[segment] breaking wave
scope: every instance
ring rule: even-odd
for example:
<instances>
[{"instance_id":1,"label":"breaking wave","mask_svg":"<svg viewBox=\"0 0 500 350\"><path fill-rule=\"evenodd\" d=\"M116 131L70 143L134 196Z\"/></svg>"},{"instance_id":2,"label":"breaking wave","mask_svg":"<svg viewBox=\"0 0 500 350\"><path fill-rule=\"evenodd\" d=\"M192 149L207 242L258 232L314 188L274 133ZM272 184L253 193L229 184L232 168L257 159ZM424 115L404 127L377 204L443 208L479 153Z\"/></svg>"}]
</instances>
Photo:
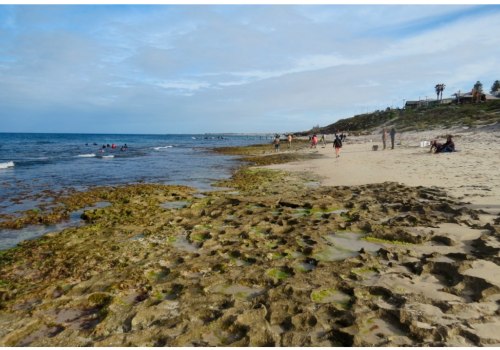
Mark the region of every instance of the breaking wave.
<instances>
[{"instance_id":1,"label":"breaking wave","mask_svg":"<svg viewBox=\"0 0 500 350\"><path fill-rule=\"evenodd\" d=\"M15 165L13 161L9 161L9 162L0 163L0 169L8 169L6 168L14 167Z\"/></svg>"},{"instance_id":2,"label":"breaking wave","mask_svg":"<svg viewBox=\"0 0 500 350\"><path fill-rule=\"evenodd\" d=\"M154 147L153 149L158 151L164 149L173 148L173 146L172 145L168 145L166 146Z\"/></svg>"}]
</instances>

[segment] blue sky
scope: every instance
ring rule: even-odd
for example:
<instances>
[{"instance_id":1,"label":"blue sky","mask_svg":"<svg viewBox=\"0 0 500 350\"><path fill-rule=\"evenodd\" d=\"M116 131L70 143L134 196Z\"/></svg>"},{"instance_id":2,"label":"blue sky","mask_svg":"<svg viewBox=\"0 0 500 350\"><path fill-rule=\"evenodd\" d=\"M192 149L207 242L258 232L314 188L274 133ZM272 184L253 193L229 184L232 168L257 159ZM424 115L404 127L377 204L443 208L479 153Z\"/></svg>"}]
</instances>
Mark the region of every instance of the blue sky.
<instances>
[{"instance_id":1,"label":"blue sky","mask_svg":"<svg viewBox=\"0 0 500 350\"><path fill-rule=\"evenodd\" d=\"M445 97L457 91L469 91L478 79L488 91L495 80L500 80L500 5L350 5L145 5L0 5L0 132L194 133L215 132L282 132L306 130L316 125L327 125L340 119L390 106L403 106L403 99L434 98L435 83L446 83Z\"/></svg>"}]
</instances>

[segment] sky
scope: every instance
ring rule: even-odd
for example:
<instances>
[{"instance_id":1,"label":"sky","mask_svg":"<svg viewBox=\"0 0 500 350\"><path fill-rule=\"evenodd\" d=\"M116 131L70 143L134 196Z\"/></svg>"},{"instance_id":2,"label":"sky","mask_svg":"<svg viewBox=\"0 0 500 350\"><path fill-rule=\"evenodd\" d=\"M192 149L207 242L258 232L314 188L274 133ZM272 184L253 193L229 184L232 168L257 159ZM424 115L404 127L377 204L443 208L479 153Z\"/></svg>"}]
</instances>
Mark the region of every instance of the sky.
<instances>
[{"instance_id":1,"label":"sky","mask_svg":"<svg viewBox=\"0 0 500 350\"><path fill-rule=\"evenodd\" d=\"M0 5L0 132L146 133L151 134L224 132L246 133L265 132L288 132L308 130L317 125L324 126L344 118L389 107L403 107L404 101L436 97L434 86L438 83L445 83L444 98L458 91L470 91L477 80L481 81L486 92L500 76L500 5L242 5L96 5Z\"/></svg>"}]
</instances>

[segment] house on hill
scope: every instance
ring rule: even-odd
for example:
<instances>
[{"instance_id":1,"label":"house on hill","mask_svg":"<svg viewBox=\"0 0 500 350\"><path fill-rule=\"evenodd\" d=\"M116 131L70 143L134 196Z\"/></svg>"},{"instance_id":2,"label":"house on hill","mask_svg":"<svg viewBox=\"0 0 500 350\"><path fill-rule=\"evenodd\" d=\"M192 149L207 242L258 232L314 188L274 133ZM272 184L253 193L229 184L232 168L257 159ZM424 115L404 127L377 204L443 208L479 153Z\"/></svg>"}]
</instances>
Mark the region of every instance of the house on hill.
<instances>
[{"instance_id":1,"label":"house on hill","mask_svg":"<svg viewBox=\"0 0 500 350\"><path fill-rule=\"evenodd\" d=\"M475 102L475 98L472 92L466 93L456 93L452 95L453 97L443 99L435 100L424 100L406 101L405 105L405 109L415 109L423 107L428 107L446 104L450 104L454 103L459 104L467 104ZM492 100L496 100L500 99L500 94L498 97L490 94L481 93L479 97L480 102L484 102Z\"/></svg>"},{"instance_id":2,"label":"house on hill","mask_svg":"<svg viewBox=\"0 0 500 350\"><path fill-rule=\"evenodd\" d=\"M414 109L418 108L423 107L435 106L443 104L449 104L453 103L455 99L451 98L446 98L444 99L431 100L425 99L427 100L410 101L406 101L405 105L405 109Z\"/></svg>"},{"instance_id":3,"label":"house on hill","mask_svg":"<svg viewBox=\"0 0 500 350\"><path fill-rule=\"evenodd\" d=\"M462 94L458 93L453 94L455 103L461 104L474 103L475 101L474 94L471 92L470 92ZM481 102L485 102L491 100L498 100L499 98L489 94L481 93L479 97L479 101Z\"/></svg>"}]
</instances>

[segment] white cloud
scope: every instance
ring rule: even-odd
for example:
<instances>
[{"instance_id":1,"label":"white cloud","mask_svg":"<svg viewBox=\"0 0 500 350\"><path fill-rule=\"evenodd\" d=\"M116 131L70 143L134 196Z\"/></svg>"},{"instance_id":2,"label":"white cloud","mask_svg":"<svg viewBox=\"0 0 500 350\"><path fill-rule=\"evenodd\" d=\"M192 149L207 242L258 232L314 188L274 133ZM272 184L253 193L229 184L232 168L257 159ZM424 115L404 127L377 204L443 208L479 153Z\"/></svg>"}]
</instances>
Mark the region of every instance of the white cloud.
<instances>
[{"instance_id":1,"label":"white cloud","mask_svg":"<svg viewBox=\"0 0 500 350\"><path fill-rule=\"evenodd\" d=\"M10 125L27 120L27 105L30 111L71 110L71 115L84 115L88 118L119 117L123 127L129 123L132 132L138 132L135 117L145 121L142 132L173 132L171 128L175 123L178 132L295 130L331 123L339 118L362 112L369 108L378 109L420 96L434 96L434 84L441 81L447 85L445 93L468 89L479 79L487 88L497 78L500 49L500 11L480 11L472 16L465 16L463 11L474 7L457 6L325 6L229 6L81 7L10 7L4 16L0 5L0 19L9 17L9 26L0 26L0 102L11 118L3 125ZM67 118L67 114L57 112L58 118Z\"/></svg>"},{"instance_id":2,"label":"white cloud","mask_svg":"<svg viewBox=\"0 0 500 350\"><path fill-rule=\"evenodd\" d=\"M176 80L178 81L172 80L174 81L159 81L153 82L153 84L164 89L183 90L196 91L201 89L210 87L210 84L209 84L205 82L196 81L182 80Z\"/></svg>"}]
</instances>

